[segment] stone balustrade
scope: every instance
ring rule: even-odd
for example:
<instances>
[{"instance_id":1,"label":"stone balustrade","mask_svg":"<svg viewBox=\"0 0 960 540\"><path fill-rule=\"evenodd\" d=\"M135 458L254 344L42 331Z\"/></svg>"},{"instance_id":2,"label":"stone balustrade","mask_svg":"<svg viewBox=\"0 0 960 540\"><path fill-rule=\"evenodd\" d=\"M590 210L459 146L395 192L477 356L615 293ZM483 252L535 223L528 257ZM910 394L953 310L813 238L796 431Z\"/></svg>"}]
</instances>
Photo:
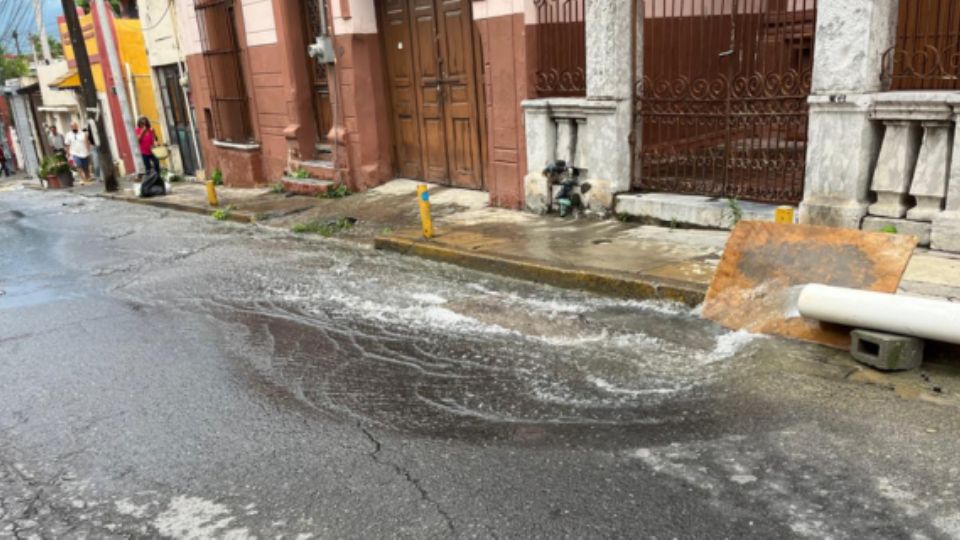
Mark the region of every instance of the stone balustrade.
<instances>
[{"instance_id":1,"label":"stone balustrade","mask_svg":"<svg viewBox=\"0 0 960 540\"><path fill-rule=\"evenodd\" d=\"M953 251L960 250L960 166L960 151L955 132L960 113L960 94L942 92L887 92L873 95L869 118L884 128L870 189L876 200L868 208L862 226L865 230L892 230L917 236L921 245Z\"/></svg>"},{"instance_id":2,"label":"stone balustrade","mask_svg":"<svg viewBox=\"0 0 960 540\"><path fill-rule=\"evenodd\" d=\"M550 210L552 197L550 185L542 173L545 166L557 160L562 160L581 169L581 180L592 184L585 198L588 205L603 208L609 208L614 191L609 188L607 179L619 177L620 160L625 159L617 137L621 130L618 115L622 106L619 100L579 98L549 98L524 101L528 172L525 178L525 205L530 212L544 213ZM622 141L626 141L626 134L622 134Z\"/></svg>"}]
</instances>

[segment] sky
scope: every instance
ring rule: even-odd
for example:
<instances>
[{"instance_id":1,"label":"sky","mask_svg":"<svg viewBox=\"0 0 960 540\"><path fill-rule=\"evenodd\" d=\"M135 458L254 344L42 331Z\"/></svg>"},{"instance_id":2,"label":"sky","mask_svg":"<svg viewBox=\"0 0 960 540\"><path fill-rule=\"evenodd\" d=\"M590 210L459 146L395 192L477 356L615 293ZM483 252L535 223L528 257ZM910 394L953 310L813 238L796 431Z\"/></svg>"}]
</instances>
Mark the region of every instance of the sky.
<instances>
[{"instance_id":1,"label":"sky","mask_svg":"<svg viewBox=\"0 0 960 540\"><path fill-rule=\"evenodd\" d=\"M28 50L26 36L38 32L32 14L31 0L0 0L0 43L9 50L14 50L14 44L10 35L12 29L14 13L22 13L21 8L30 9L31 15L24 18L22 24L18 25L17 29L22 36L21 41L21 47ZM57 37L57 18L62 12L61 0L42 0L44 20L44 27L49 35Z\"/></svg>"}]
</instances>

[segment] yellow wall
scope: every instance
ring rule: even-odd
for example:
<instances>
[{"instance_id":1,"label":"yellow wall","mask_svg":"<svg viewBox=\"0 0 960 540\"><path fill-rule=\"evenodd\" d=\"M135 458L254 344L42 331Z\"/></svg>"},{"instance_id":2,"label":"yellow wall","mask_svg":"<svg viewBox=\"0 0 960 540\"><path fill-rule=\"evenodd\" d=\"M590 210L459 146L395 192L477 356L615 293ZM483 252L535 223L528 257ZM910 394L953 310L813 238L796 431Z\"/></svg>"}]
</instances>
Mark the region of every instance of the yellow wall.
<instances>
[{"instance_id":1,"label":"yellow wall","mask_svg":"<svg viewBox=\"0 0 960 540\"><path fill-rule=\"evenodd\" d=\"M125 90L129 91L129 76L126 72L126 64L129 64L134 82L134 89L139 114L148 118L154 126L158 134L162 133L162 122L153 89L152 74L147 57L140 20L136 19L113 19L118 44L121 69L124 73ZM106 92L102 68L97 59L99 52L92 17L89 13L80 17L80 23L84 33L87 51L92 63L91 69L98 93ZM64 54L68 61L74 60L74 54L66 24L61 22L60 31L64 48Z\"/></svg>"}]
</instances>

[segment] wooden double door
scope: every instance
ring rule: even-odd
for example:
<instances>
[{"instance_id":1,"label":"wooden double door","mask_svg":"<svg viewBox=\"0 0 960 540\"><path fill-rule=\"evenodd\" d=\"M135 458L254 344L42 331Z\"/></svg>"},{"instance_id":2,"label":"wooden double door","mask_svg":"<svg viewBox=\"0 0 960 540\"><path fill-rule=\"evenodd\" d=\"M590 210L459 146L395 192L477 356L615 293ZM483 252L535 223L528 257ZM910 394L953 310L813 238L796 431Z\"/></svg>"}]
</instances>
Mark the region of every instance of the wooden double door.
<instances>
[{"instance_id":1,"label":"wooden double door","mask_svg":"<svg viewBox=\"0 0 960 540\"><path fill-rule=\"evenodd\" d=\"M379 2L384 31L383 36L393 114L393 126L398 172L401 176L465 188L479 189L483 188L481 145L481 111L479 101L477 49L474 36L470 0L386 0Z\"/></svg>"}]
</instances>

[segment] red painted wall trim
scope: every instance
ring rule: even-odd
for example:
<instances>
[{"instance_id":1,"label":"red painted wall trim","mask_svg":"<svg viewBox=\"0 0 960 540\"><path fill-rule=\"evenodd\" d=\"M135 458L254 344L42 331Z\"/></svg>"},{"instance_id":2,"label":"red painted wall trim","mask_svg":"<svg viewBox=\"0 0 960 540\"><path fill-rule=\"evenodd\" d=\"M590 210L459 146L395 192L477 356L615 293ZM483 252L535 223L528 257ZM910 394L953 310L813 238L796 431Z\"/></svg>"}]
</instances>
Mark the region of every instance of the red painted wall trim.
<instances>
[{"instance_id":1,"label":"red painted wall trim","mask_svg":"<svg viewBox=\"0 0 960 540\"><path fill-rule=\"evenodd\" d=\"M108 61L104 61L100 63L104 75L105 91L107 95L107 101L110 108L113 129L118 151L128 173L135 170L134 157L127 138L120 103L116 91L118 77L113 74ZM94 3L91 8L92 19L97 30L96 33L98 50L103 51L107 50L103 34L104 29L100 28L99 17L96 11L98 5ZM113 14L107 9L107 18L110 24L107 30L113 34L114 44L118 42L113 23ZM125 84L121 75L119 79L119 84ZM119 51L117 51L118 59L120 56ZM101 141L102 145L107 141Z\"/></svg>"}]
</instances>

